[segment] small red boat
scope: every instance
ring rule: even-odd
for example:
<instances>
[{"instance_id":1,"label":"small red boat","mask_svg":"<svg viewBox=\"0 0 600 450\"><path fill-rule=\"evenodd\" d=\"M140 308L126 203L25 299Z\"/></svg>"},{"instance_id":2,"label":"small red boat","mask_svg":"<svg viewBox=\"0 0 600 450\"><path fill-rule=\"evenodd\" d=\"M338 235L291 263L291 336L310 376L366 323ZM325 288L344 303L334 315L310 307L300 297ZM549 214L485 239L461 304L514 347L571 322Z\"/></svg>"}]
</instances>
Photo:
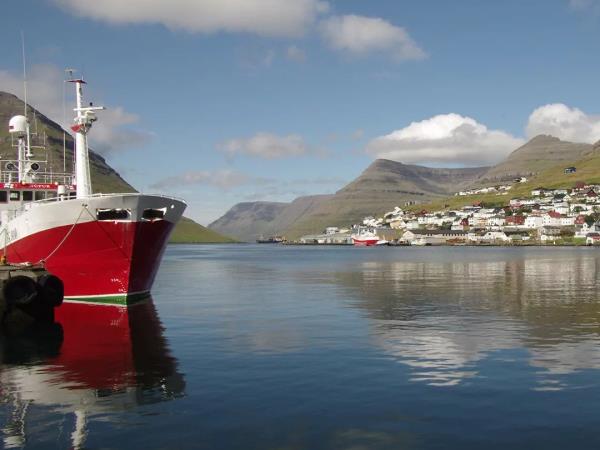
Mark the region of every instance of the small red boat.
<instances>
[{"instance_id":1,"label":"small red boat","mask_svg":"<svg viewBox=\"0 0 600 450\"><path fill-rule=\"evenodd\" d=\"M353 244L356 246L373 246L377 244L380 240L379 236L374 233L370 231L360 231L357 233L352 235Z\"/></svg>"}]
</instances>

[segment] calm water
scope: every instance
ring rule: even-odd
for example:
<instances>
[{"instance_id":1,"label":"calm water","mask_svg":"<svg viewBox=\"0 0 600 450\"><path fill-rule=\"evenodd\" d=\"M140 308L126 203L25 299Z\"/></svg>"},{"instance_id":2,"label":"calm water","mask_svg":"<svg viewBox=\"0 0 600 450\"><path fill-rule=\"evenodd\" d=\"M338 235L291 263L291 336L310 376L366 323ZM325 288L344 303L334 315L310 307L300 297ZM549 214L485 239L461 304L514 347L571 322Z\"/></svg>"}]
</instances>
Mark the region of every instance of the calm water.
<instances>
[{"instance_id":1,"label":"calm water","mask_svg":"<svg viewBox=\"0 0 600 450\"><path fill-rule=\"evenodd\" d=\"M5 448L137 448L268 449L596 448L600 447L600 252L594 249L546 248L345 248L264 246L175 246L168 249L153 291L153 302L132 308L126 316L102 311L108 318L102 327L73 320L42 336L2 340L0 348L0 420Z\"/></svg>"}]
</instances>

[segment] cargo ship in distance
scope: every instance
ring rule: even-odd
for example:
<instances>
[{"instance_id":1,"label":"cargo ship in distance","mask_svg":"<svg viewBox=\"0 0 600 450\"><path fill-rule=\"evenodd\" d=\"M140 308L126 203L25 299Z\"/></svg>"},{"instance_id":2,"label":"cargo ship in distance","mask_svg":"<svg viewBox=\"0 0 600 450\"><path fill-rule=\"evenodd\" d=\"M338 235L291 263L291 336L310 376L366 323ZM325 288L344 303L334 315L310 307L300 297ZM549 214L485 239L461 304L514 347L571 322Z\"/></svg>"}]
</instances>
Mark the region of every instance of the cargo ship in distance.
<instances>
[{"instance_id":1,"label":"cargo ship in distance","mask_svg":"<svg viewBox=\"0 0 600 450\"><path fill-rule=\"evenodd\" d=\"M170 234L186 208L185 201L165 196L136 193L92 193L87 136L93 124L97 119L96 112L105 108L94 106L83 106L83 79L71 79L76 91L76 116L71 130L75 133L74 172L58 174L53 172L46 162L33 154L40 152L31 143L30 124L25 114L12 117L9 123L9 131L17 151L17 158L13 161L3 161L0 170L0 257L12 264L41 265L63 280L66 301L127 305L148 297Z\"/></svg>"}]
</instances>

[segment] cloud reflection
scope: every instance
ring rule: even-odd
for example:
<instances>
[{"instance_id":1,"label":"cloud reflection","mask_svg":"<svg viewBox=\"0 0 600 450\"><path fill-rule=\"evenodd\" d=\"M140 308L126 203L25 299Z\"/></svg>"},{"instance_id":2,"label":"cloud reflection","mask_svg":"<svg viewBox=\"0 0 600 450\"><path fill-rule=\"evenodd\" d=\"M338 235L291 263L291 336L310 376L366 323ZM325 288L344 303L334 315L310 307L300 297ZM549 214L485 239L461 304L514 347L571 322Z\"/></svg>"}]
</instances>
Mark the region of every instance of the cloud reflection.
<instances>
[{"instance_id":1,"label":"cloud reflection","mask_svg":"<svg viewBox=\"0 0 600 450\"><path fill-rule=\"evenodd\" d=\"M352 297L357 298L356 306L366 309L370 317L374 342L387 353L411 369L411 380L437 386L451 386L479 376L485 359L497 351L526 349L527 364L540 370L537 390L557 390L565 387L564 380L558 376L588 369L600 369L600 317L599 290L600 258L590 251L565 249L552 252L539 250L519 251L492 251L485 253L475 250L458 252L452 249L442 249L433 256L436 262L421 260L423 254L410 251L398 254L400 261L372 261L362 263L357 271L351 273L337 272L337 282L342 283Z\"/></svg>"}]
</instances>

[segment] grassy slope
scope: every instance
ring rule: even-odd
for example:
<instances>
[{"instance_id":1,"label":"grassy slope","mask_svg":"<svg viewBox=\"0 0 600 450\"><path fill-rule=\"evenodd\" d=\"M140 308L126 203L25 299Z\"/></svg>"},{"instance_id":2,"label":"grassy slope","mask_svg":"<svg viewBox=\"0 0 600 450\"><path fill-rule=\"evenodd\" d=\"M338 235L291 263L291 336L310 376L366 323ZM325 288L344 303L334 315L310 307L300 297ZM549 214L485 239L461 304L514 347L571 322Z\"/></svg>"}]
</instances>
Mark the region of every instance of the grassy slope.
<instances>
[{"instance_id":1,"label":"grassy slope","mask_svg":"<svg viewBox=\"0 0 600 450\"><path fill-rule=\"evenodd\" d=\"M568 162L562 162L558 165L545 169L525 183L515 184L507 195L500 196L493 194L485 194L466 196L457 196L449 197L425 204L416 205L409 209L416 210L429 210L454 209L469 205L479 201L496 206L502 206L508 204L511 198L522 197L530 197L531 190L538 187L555 188L572 188L576 182L580 181L592 184L600 184L600 147L593 153L579 160ZM573 174L564 174L564 167L575 166L578 171Z\"/></svg>"},{"instance_id":2,"label":"grassy slope","mask_svg":"<svg viewBox=\"0 0 600 450\"><path fill-rule=\"evenodd\" d=\"M181 221L176 226L170 239L170 243L233 243L238 241L222 235L201 225L190 219L183 217Z\"/></svg>"}]
</instances>

